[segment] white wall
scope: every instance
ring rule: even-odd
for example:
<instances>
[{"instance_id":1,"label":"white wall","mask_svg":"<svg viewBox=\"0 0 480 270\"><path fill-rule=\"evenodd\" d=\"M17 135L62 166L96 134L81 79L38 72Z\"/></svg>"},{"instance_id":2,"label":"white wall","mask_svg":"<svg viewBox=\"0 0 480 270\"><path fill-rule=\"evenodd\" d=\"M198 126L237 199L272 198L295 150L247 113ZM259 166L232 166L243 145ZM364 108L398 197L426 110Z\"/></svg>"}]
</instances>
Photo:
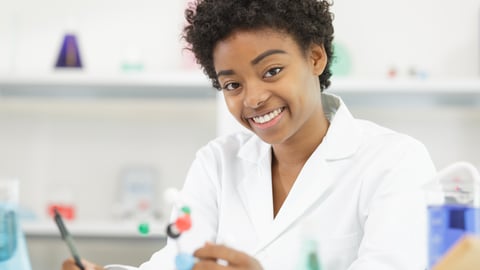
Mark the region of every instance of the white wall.
<instances>
[{"instance_id":1,"label":"white wall","mask_svg":"<svg viewBox=\"0 0 480 270\"><path fill-rule=\"evenodd\" d=\"M164 1L142 0L135 1L119 0L88 0L82 1L44 0L40 1L22 0L16 1L0 0L0 73L15 74L30 73L41 74L51 72L64 34L69 31L76 32L85 66L85 72L96 74L114 74L118 73L123 60L133 53L140 55L147 71L154 73L164 70L177 69L181 65L180 36L182 9L185 3L181 1Z\"/></svg>"},{"instance_id":2,"label":"white wall","mask_svg":"<svg viewBox=\"0 0 480 270\"><path fill-rule=\"evenodd\" d=\"M142 0L135 1L119 0L87 0L83 1L45 0L40 1L24 0L11 1L0 0L0 74L34 73L39 74L51 72L63 35L67 30L74 29L78 36L87 72L105 74L117 74L123 60L131 54L140 54L147 71L153 73L185 67L181 55L180 30L183 24L183 9L187 0L164 1ZM476 0L449 1L445 0L343 0L334 2L336 41L344 45L350 52L353 66L352 76L379 78L385 76L387 70L393 66L405 74L411 68L423 70L433 77L471 77L479 75L480 2Z\"/></svg>"},{"instance_id":3,"label":"white wall","mask_svg":"<svg viewBox=\"0 0 480 270\"><path fill-rule=\"evenodd\" d=\"M116 195L122 170L131 167L142 167L151 168L157 172L157 195L161 195L164 188L172 186L181 187L184 177L197 149L215 136L215 100L138 100L134 101L122 100L44 100L0 99L0 177L16 177L21 180L20 195L23 205L35 211L39 218L46 217L47 203L56 202L74 203L77 207L79 219L110 219L113 215L113 203L119 199ZM156 203L163 203L161 199Z\"/></svg>"},{"instance_id":4,"label":"white wall","mask_svg":"<svg viewBox=\"0 0 480 270\"><path fill-rule=\"evenodd\" d=\"M386 70L393 66L404 74L411 68L424 70L434 78L454 78L477 77L480 73L479 67L480 59L479 53L480 49L480 0L462 0L458 1L438 0L366 0L362 1L350 0L334 1L336 39L347 47L351 52L354 75L362 77L381 77L386 75Z\"/></svg>"}]
</instances>

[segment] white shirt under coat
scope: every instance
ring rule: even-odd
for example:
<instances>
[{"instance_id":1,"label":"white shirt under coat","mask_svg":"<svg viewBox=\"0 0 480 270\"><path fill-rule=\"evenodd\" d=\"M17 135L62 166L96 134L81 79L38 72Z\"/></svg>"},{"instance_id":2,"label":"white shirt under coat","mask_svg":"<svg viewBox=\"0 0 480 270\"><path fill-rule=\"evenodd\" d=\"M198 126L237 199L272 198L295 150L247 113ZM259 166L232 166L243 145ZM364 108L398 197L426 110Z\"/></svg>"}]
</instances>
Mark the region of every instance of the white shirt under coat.
<instances>
[{"instance_id":1,"label":"white shirt under coat","mask_svg":"<svg viewBox=\"0 0 480 270\"><path fill-rule=\"evenodd\" d=\"M422 186L434 176L435 168L424 145L410 137L379 126L369 121L354 119L340 98L330 94L321 94L324 110L330 122L330 126L324 139L305 164L276 217L273 217L273 205L271 175L271 146L253 134L242 132L217 138L198 151L189 171L182 192L182 197L187 200L192 212L193 228L181 236L178 242L180 249L185 252L193 252L207 241L218 242L228 242L235 248L255 256L266 270L300 270L304 238L318 242L320 261L324 270L424 270L427 264L426 207ZM177 252L177 243L169 240L167 246L153 255L149 261L141 265L142 270L174 270L174 257Z\"/></svg>"}]
</instances>

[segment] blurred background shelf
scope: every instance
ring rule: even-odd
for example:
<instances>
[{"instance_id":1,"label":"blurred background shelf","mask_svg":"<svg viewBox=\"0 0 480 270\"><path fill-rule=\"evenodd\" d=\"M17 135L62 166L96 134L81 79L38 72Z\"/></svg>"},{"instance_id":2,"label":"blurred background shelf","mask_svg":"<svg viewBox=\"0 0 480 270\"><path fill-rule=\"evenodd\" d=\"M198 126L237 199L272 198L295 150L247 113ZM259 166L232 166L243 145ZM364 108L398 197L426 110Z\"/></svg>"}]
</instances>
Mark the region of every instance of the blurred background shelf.
<instances>
[{"instance_id":1,"label":"blurred background shelf","mask_svg":"<svg viewBox=\"0 0 480 270\"><path fill-rule=\"evenodd\" d=\"M138 227L141 222L125 221L101 221L95 220L90 222L82 221L65 222L67 228L74 238L93 238L97 239L102 238L113 238L117 239L121 238L126 239L142 239L146 238L165 239L166 237L164 232L166 227L165 223L156 221L148 223L150 231L149 233L144 235L139 232ZM60 233L53 220L51 222L47 221L36 222L30 221L22 222L22 228L27 238L36 237L60 238Z\"/></svg>"},{"instance_id":2,"label":"blurred background shelf","mask_svg":"<svg viewBox=\"0 0 480 270\"><path fill-rule=\"evenodd\" d=\"M350 79L343 79L333 78L331 86L327 91L340 95L344 100L347 105L360 106L391 107L401 107L406 108L414 106L426 106L430 107L439 106L480 106L480 80L476 79L451 79L447 80L395 79L364 80Z\"/></svg>"},{"instance_id":3,"label":"blurred background shelf","mask_svg":"<svg viewBox=\"0 0 480 270\"><path fill-rule=\"evenodd\" d=\"M80 73L66 73L50 74L46 76L0 76L0 97L34 97L57 98L165 98L196 99L215 98L217 90L212 89L209 81L205 75L197 70L187 72L176 72L156 74L134 74L118 76L92 76ZM339 78L333 77L331 86L326 91L342 96L347 104L357 106L400 106L404 107L415 106L480 106L480 79L423 80L419 79L389 79L367 80L361 79Z\"/></svg>"},{"instance_id":4,"label":"blurred background shelf","mask_svg":"<svg viewBox=\"0 0 480 270\"><path fill-rule=\"evenodd\" d=\"M9 97L85 97L101 98L103 97L126 98L211 98L215 96L215 91L212 90L209 82L204 74L198 71L191 71L187 72L173 72L157 74L127 74L116 76L112 75L106 76L85 74L81 72L62 72L39 76L37 75L22 75L10 76L0 75L0 96Z\"/></svg>"},{"instance_id":5,"label":"blurred background shelf","mask_svg":"<svg viewBox=\"0 0 480 270\"><path fill-rule=\"evenodd\" d=\"M401 92L408 93L432 93L430 94L447 93L458 94L469 93L480 94L480 79L450 79L446 80L430 79L361 79L339 78L332 77L332 81L331 90L337 90L341 92L354 93L354 92L369 93L376 93L380 92L389 93Z\"/></svg>"}]
</instances>

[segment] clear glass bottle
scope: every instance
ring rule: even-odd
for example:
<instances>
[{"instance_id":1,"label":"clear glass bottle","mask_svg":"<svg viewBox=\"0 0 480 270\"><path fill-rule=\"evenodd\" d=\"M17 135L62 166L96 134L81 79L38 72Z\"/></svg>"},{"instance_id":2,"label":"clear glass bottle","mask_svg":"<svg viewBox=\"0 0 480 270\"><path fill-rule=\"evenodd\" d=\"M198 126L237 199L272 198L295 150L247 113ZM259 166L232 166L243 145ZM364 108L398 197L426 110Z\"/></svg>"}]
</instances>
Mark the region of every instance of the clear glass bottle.
<instances>
[{"instance_id":1,"label":"clear glass bottle","mask_svg":"<svg viewBox=\"0 0 480 270\"><path fill-rule=\"evenodd\" d=\"M22 233L18 218L17 212L19 181L10 179L6 180L0 180L0 269L5 270L16 270L20 269L25 270L31 270L31 267L23 233Z\"/></svg>"}]
</instances>

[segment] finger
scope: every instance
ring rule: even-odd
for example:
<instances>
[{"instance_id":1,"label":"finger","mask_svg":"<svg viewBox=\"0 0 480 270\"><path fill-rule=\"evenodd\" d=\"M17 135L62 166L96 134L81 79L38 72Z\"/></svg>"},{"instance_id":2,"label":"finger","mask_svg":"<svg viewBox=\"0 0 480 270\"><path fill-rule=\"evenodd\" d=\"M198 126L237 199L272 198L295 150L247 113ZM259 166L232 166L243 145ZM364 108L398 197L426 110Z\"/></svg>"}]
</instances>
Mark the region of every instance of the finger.
<instances>
[{"instance_id":1,"label":"finger","mask_svg":"<svg viewBox=\"0 0 480 270\"><path fill-rule=\"evenodd\" d=\"M62 270L78 270L78 268L75 264L74 260L71 258L64 260L62 266Z\"/></svg>"},{"instance_id":2,"label":"finger","mask_svg":"<svg viewBox=\"0 0 480 270\"><path fill-rule=\"evenodd\" d=\"M105 269L101 266L99 266L89 261L81 259L83 260L81 260L83 267L84 265L84 270L102 270Z\"/></svg>"},{"instance_id":3,"label":"finger","mask_svg":"<svg viewBox=\"0 0 480 270\"><path fill-rule=\"evenodd\" d=\"M250 256L244 253L223 245L219 245L207 243L201 248L195 251L194 255L200 259L205 260L215 260L219 259L227 261L229 265L243 265L247 264L250 260Z\"/></svg>"},{"instance_id":4,"label":"finger","mask_svg":"<svg viewBox=\"0 0 480 270\"><path fill-rule=\"evenodd\" d=\"M192 269L193 270L223 270L230 269L223 265L218 264L214 261L210 260L201 260L196 263Z\"/></svg>"},{"instance_id":5,"label":"finger","mask_svg":"<svg viewBox=\"0 0 480 270\"><path fill-rule=\"evenodd\" d=\"M69 258L65 260L62 265L62 270L80 270L80 269L76 264L74 259L73 258ZM84 265L84 270L103 270L104 268L86 260L81 259L83 260L81 260L83 267Z\"/></svg>"}]
</instances>

